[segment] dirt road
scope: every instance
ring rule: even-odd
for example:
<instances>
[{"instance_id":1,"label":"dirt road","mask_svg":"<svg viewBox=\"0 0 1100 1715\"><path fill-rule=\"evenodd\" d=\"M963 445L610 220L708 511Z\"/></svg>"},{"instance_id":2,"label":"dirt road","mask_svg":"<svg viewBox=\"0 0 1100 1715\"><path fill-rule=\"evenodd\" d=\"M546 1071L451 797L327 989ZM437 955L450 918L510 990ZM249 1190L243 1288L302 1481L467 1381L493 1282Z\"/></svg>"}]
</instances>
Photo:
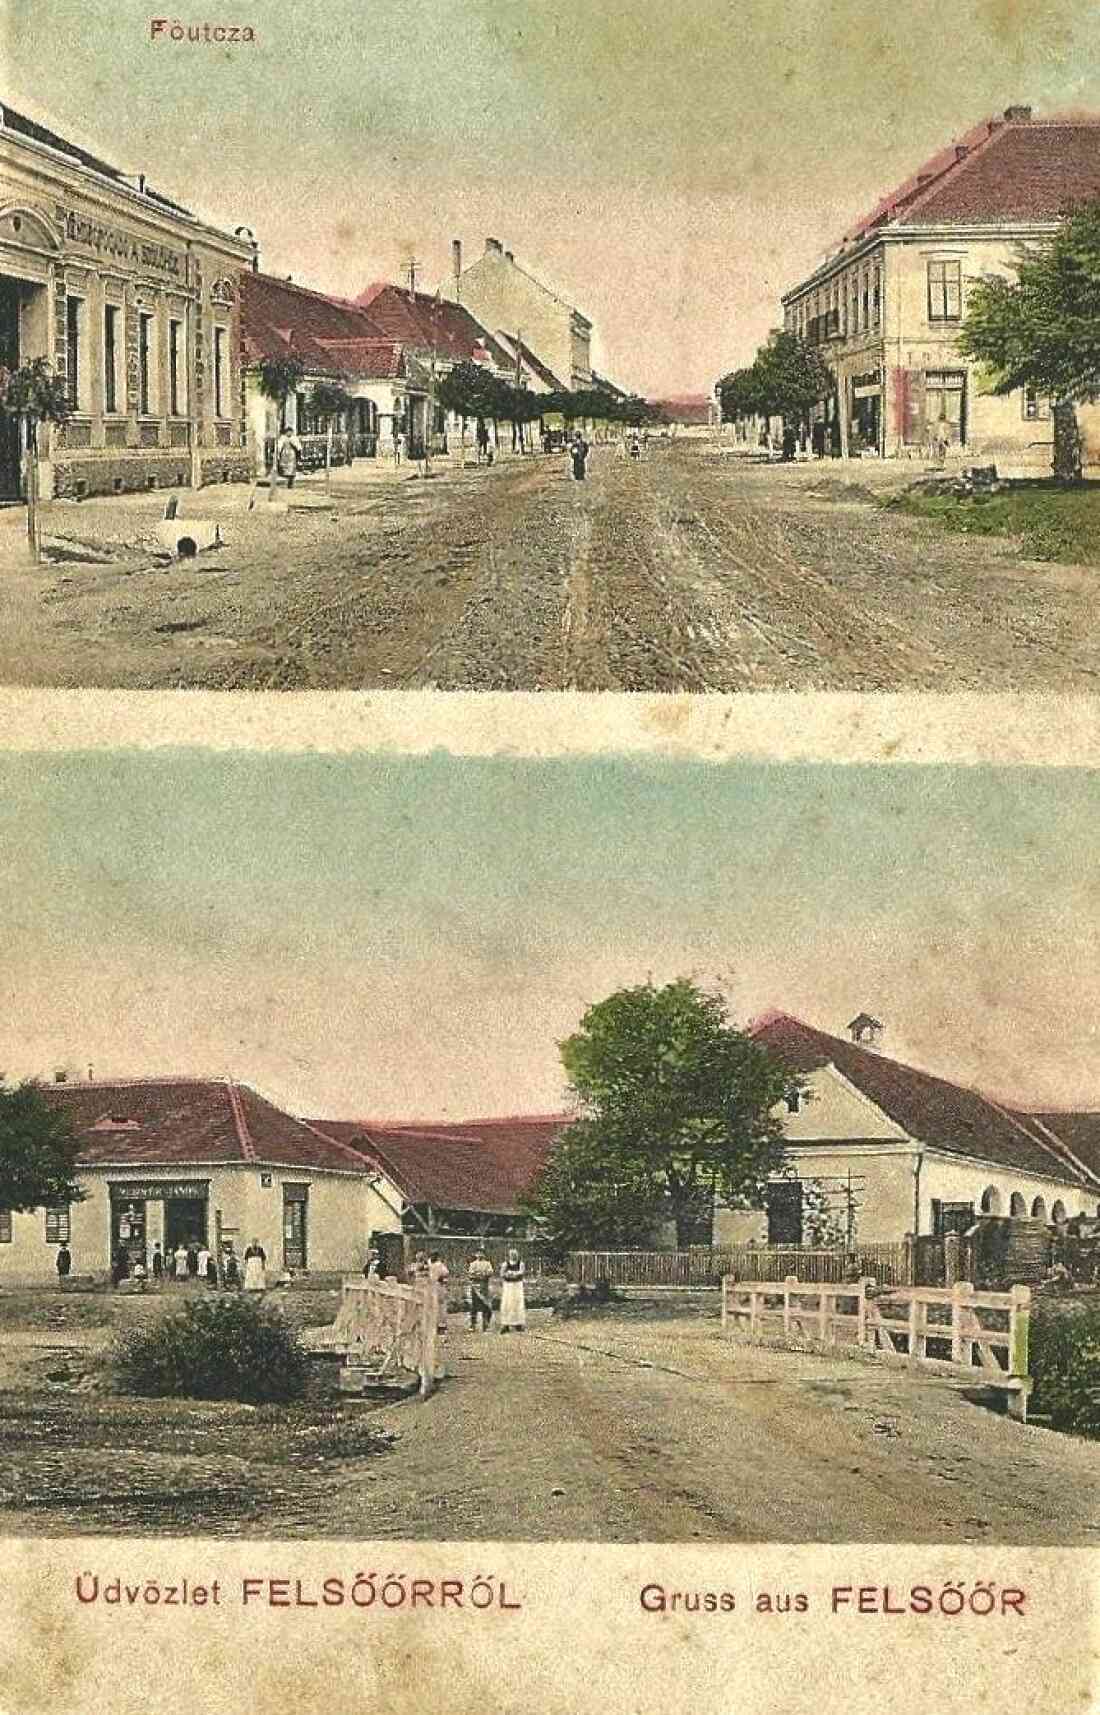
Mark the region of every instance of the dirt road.
<instances>
[{"instance_id":1,"label":"dirt road","mask_svg":"<svg viewBox=\"0 0 1100 1715\"><path fill-rule=\"evenodd\" d=\"M536 1311L525 1336L473 1335L453 1327L448 1358L453 1375L432 1399L372 1410L347 1404L342 1421L252 1418L246 1408L112 1400L57 1390L52 1397L0 1394L0 1434L6 1474L0 1481L0 1531L7 1533L119 1531L297 1537L640 1541L890 1541L1092 1545L1100 1534L1100 1445L1006 1419L943 1381L852 1359L805 1356L727 1344L713 1318L587 1318L562 1322ZM42 1348L47 1336L13 1335L23 1375L65 1363ZM397 1433L392 1448L368 1455L361 1442L375 1428Z\"/></svg>"},{"instance_id":2,"label":"dirt road","mask_svg":"<svg viewBox=\"0 0 1100 1715\"><path fill-rule=\"evenodd\" d=\"M1011 541L951 536L933 523L884 511L873 500L913 476L898 466L766 465L684 443L652 450L638 465L597 450L588 483L572 484L557 456L389 482L345 473L331 497L274 519L239 491L214 490L186 500L187 509L217 511L227 545L215 552L165 568L151 554L158 502L148 497L50 506L46 532L66 560L35 570L7 562L0 583L0 683L146 687L671 690L1093 689L1100 674L1100 637L1093 622L1096 570L1021 562Z\"/></svg>"}]
</instances>

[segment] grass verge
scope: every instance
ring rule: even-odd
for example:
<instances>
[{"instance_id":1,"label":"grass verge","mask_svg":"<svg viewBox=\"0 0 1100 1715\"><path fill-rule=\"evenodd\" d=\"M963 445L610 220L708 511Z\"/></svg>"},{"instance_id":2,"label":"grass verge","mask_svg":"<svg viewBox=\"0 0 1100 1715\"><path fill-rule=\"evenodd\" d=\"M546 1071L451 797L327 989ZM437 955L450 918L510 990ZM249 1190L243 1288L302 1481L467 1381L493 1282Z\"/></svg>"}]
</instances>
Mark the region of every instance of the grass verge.
<instances>
[{"instance_id":1,"label":"grass verge","mask_svg":"<svg viewBox=\"0 0 1100 1715\"><path fill-rule=\"evenodd\" d=\"M1093 565L1100 565L1100 483L1065 484L1050 480L1021 483L1002 493L965 497L924 491L920 484L882 502L886 509L936 521L952 532L983 536L1010 536L1018 538L1022 557L1040 561Z\"/></svg>"}]
</instances>

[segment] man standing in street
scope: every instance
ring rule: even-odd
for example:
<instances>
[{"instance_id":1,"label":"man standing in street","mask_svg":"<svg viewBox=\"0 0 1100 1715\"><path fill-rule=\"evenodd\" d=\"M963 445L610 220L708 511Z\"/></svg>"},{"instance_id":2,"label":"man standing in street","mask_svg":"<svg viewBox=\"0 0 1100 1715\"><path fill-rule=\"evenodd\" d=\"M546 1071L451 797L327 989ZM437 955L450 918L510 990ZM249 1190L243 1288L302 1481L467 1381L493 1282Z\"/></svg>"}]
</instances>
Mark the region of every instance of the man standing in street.
<instances>
[{"instance_id":1,"label":"man standing in street","mask_svg":"<svg viewBox=\"0 0 1100 1715\"><path fill-rule=\"evenodd\" d=\"M480 1248L467 1265L467 1273L469 1308L469 1325L471 1331L476 1331L480 1317L482 1331L488 1331L491 1325L492 1307L490 1284L492 1273L492 1263Z\"/></svg>"},{"instance_id":2,"label":"man standing in street","mask_svg":"<svg viewBox=\"0 0 1100 1715\"><path fill-rule=\"evenodd\" d=\"M573 440L571 450L573 479L579 482L586 480L586 469L590 448L579 431Z\"/></svg>"},{"instance_id":3,"label":"man standing in street","mask_svg":"<svg viewBox=\"0 0 1100 1715\"><path fill-rule=\"evenodd\" d=\"M278 475L285 479L288 490L293 488L302 452L302 444L299 437L285 424L280 433L276 447L275 462Z\"/></svg>"},{"instance_id":4,"label":"man standing in street","mask_svg":"<svg viewBox=\"0 0 1100 1715\"><path fill-rule=\"evenodd\" d=\"M56 1267L59 1283L63 1282L69 1275L71 1271L72 1261L71 1251L67 1242L63 1242L56 1253Z\"/></svg>"}]
</instances>

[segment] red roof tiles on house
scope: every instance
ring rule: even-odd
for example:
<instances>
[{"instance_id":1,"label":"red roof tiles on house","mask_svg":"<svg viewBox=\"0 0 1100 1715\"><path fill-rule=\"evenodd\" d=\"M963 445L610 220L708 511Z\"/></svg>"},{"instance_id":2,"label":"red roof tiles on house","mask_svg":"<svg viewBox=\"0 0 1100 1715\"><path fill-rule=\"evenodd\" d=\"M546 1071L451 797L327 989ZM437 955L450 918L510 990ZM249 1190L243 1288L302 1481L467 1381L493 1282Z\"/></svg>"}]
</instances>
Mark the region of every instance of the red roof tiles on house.
<instances>
[{"instance_id":1,"label":"red roof tiles on house","mask_svg":"<svg viewBox=\"0 0 1100 1715\"><path fill-rule=\"evenodd\" d=\"M489 1213L516 1213L520 1199L533 1185L570 1116L556 1115L467 1121L458 1124L382 1125L370 1122L312 1120L310 1124L350 1145L385 1171L409 1202Z\"/></svg>"},{"instance_id":2,"label":"red roof tiles on house","mask_svg":"<svg viewBox=\"0 0 1100 1715\"><path fill-rule=\"evenodd\" d=\"M326 341L376 341L386 337L359 306L262 273L249 271L242 274L241 297L242 347L246 365L296 355L310 374L334 376L344 372L336 356L326 348Z\"/></svg>"},{"instance_id":3,"label":"red roof tiles on house","mask_svg":"<svg viewBox=\"0 0 1100 1715\"><path fill-rule=\"evenodd\" d=\"M285 1113L248 1086L229 1080L197 1079L149 1079L43 1086L43 1094L51 1105L62 1109L68 1116L80 1145L79 1166L182 1166L245 1163L363 1173L362 1157L340 1142Z\"/></svg>"},{"instance_id":4,"label":"red roof tiles on house","mask_svg":"<svg viewBox=\"0 0 1100 1715\"><path fill-rule=\"evenodd\" d=\"M1028 1116L1009 1110L987 1097L810 1026L784 1013L773 1013L753 1026L750 1034L792 1073L806 1074L830 1064L912 1139L952 1154L973 1156L1013 1170L1065 1178L1091 1190L1089 1178L1028 1124Z\"/></svg>"},{"instance_id":5,"label":"red roof tiles on house","mask_svg":"<svg viewBox=\"0 0 1100 1715\"><path fill-rule=\"evenodd\" d=\"M486 354L494 366L507 370L514 362L492 335L462 305L424 293L410 294L408 290L394 284L376 282L358 296L356 303L362 311L367 312L378 331L420 353L434 352L438 359L451 363L476 360L476 353Z\"/></svg>"}]
</instances>

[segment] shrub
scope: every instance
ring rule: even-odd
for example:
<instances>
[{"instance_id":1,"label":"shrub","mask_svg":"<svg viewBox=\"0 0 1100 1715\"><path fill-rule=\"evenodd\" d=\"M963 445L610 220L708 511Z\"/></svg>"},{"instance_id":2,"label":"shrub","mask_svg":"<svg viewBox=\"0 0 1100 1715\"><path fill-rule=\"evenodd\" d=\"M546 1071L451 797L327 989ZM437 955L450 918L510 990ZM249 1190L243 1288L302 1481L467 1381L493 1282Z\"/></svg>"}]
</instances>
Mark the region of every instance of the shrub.
<instances>
[{"instance_id":1,"label":"shrub","mask_svg":"<svg viewBox=\"0 0 1100 1715\"><path fill-rule=\"evenodd\" d=\"M285 1402L301 1397L307 1384L308 1360L294 1332L277 1313L240 1296L192 1302L152 1325L121 1336L114 1349L114 1369L122 1391L148 1397L173 1396L263 1404Z\"/></svg>"},{"instance_id":2,"label":"shrub","mask_svg":"<svg viewBox=\"0 0 1100 1715\"><path fill-rule=\"evenodd\" d=\"M1100 1306L1094 1304L1079 1309L1047 1310L1037 1313L1032 1322L1030 1340L1030 1368L1034 1381L1032 1410L1049 1418L1055 1428L1090 1436L1100 1436Z\"/></svg>"}]
</instances>

